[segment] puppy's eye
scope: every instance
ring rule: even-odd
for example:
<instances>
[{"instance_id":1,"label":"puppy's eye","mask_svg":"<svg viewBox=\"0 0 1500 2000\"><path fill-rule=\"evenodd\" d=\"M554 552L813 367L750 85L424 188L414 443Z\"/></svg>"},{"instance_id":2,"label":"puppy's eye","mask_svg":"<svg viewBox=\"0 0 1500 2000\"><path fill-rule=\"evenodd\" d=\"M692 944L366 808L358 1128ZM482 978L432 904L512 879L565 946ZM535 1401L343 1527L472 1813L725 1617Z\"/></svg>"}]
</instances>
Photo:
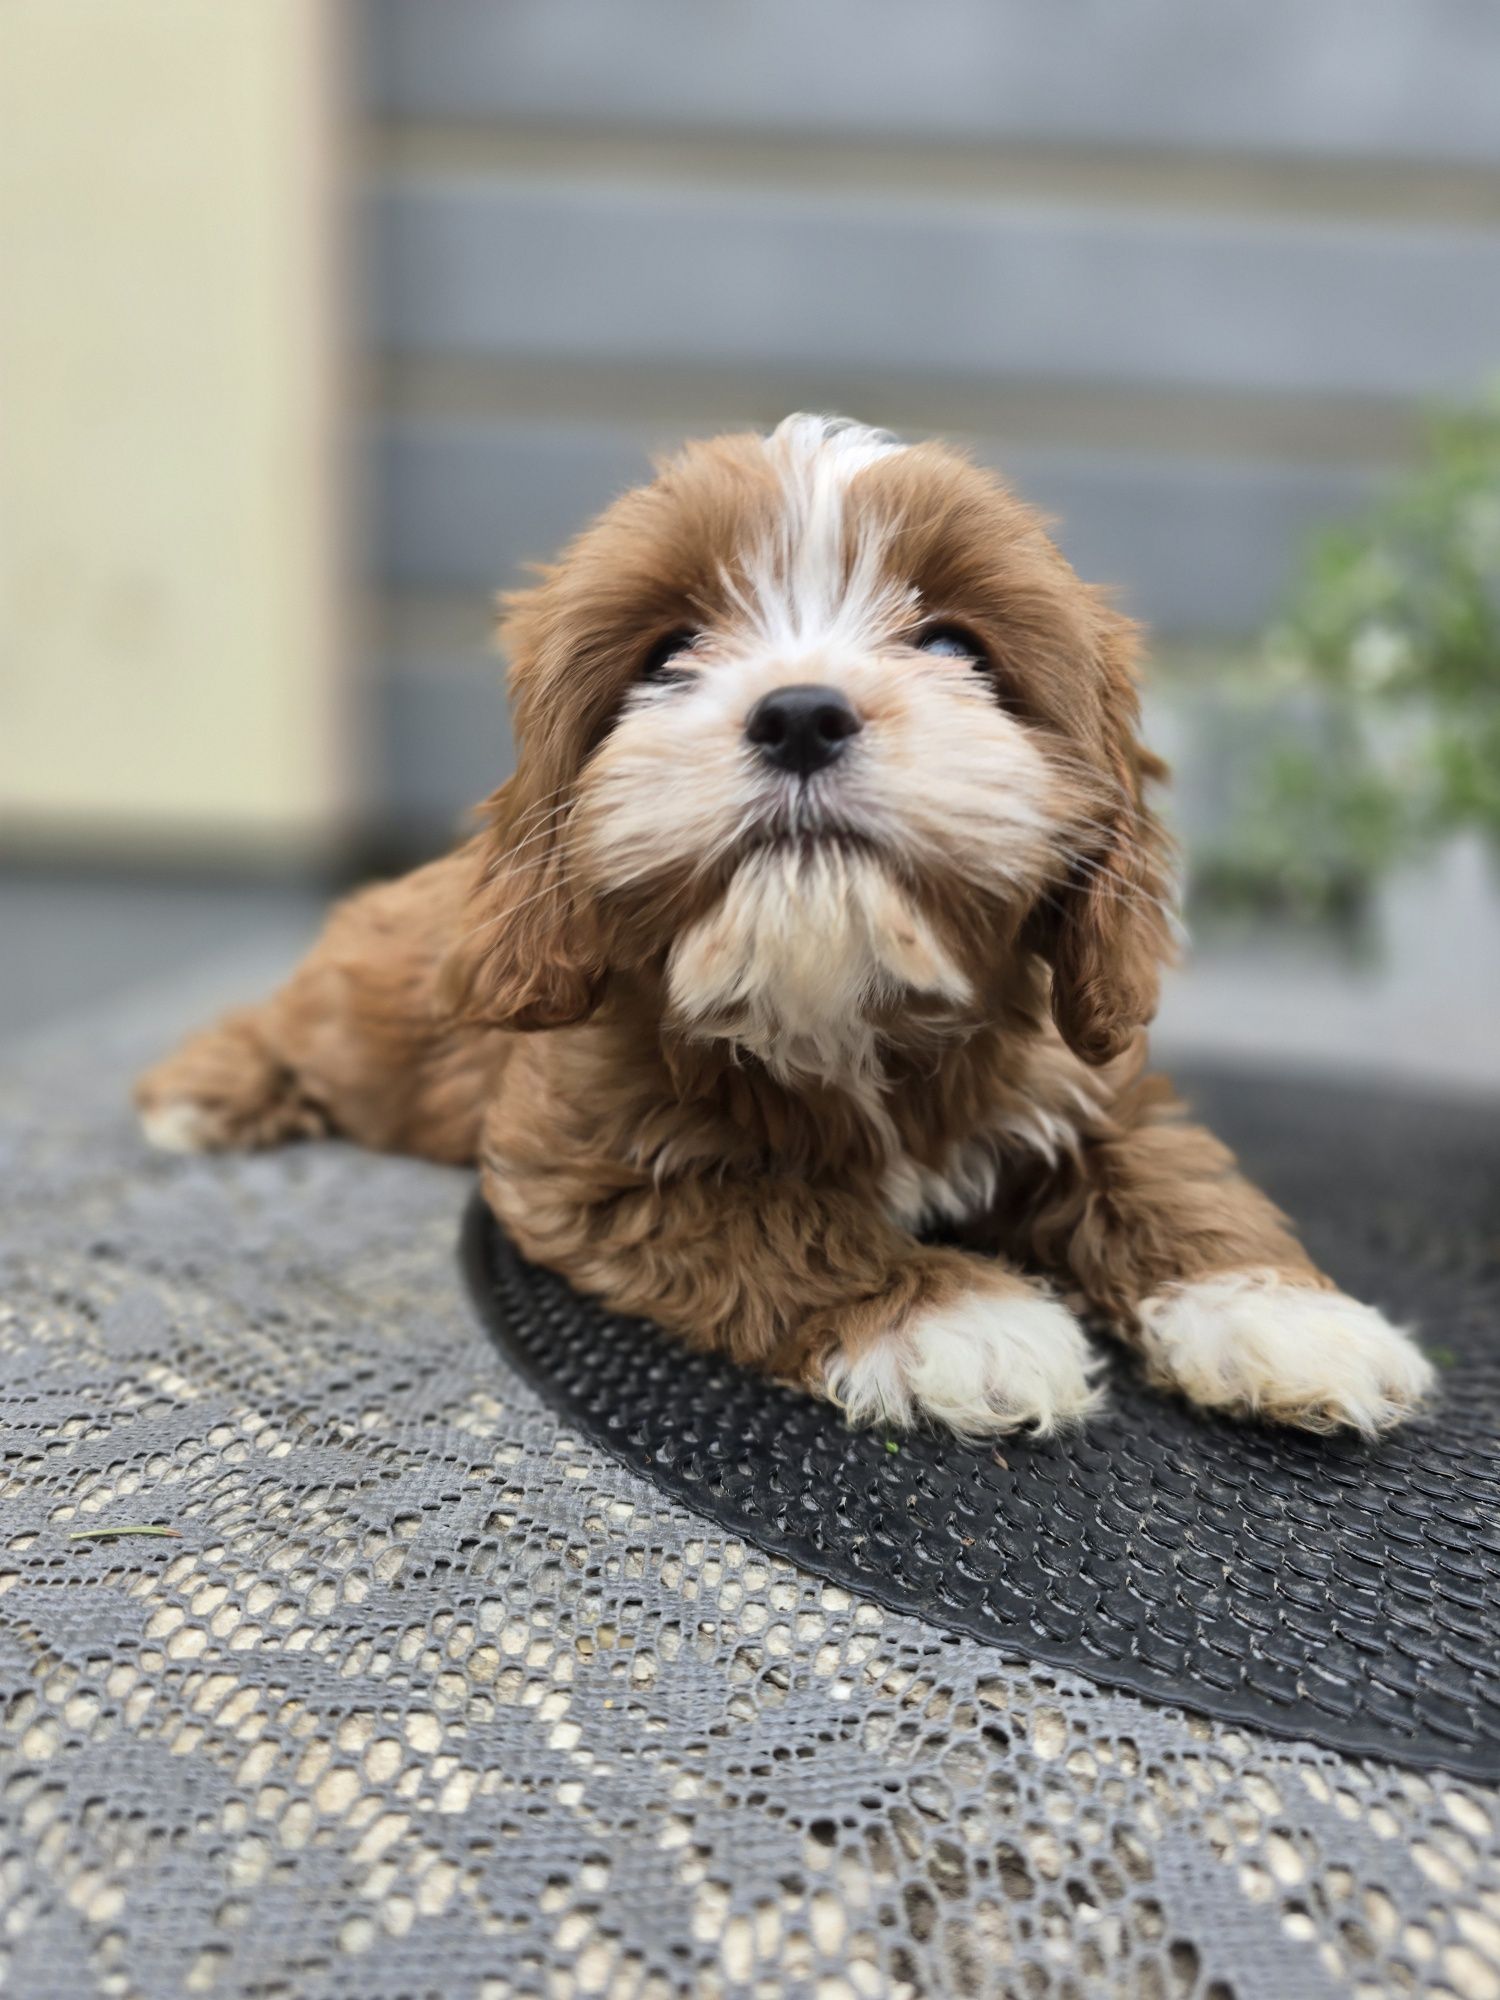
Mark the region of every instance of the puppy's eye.
<instances>
[{"instance_id":1,"label":"puppy's eye","mask_svg":"<svg viewBox=\"0 0 1500 2000\"><path fill-rule=\"evenodd\" d=\"M941 622L924 628L910 642L915 649L936 658L948 659L967 665L976 672L985 675L997 703L1010 714L1020 716L1025 712L1013 681L1003 662L998 662L984 643L969 628L950 622Z\"/></svg>"},{"instance_id":2,"label":"puppy's eye","mask_svg":"<svg viewBox=\"0 0 1500 2000\"><path fill-rule=\"evenodd\" d=\"M911 642L916 649L937 657L966 661L979 670L988 669L990 662L986 648L971 632L956 624L946 623L931 626L919 633Z\"/></svg>"},{"instance_id":3,"label":"puppy's eye","mask_svg":"<svg viewBox=\"0 0 1500 2000\"><path fill-rule=\"evenodd\" d=\"M664 636L655 642L646 654L639 668L638 677L642 681L667 684L686 678L688 658L700 635L690 629L680 629Z\"/></svg>"}]
</instances>

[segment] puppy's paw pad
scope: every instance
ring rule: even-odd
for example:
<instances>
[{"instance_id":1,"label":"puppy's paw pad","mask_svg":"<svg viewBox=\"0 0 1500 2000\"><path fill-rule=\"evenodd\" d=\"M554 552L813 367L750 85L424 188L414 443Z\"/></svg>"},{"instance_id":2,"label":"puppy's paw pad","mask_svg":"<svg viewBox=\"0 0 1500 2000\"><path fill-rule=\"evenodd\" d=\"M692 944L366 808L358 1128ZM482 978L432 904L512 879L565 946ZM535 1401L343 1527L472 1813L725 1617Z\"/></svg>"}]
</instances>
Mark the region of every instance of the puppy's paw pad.
<instances>
[{"instance_id":1,"label":"puppy's paw pad","mask_svg":"<svg viewBox=\"0 0 1500 2000\"><path fill-rule=\"evenodd\" d=\"M925 1419L964 1435L986 1435L1027 1428L1041 1435L1085 1416L1099 1400L1090 1378L1099 1364L1073 1314L1040 1293L1018 1290L1004 1293L972 1293L920 1311L900 1329L876 1336L852 1351L836 1350L824 1365L824 1390L854 1423L882 1422L903 1426Z\"/></svg>"},{"instance_id":2,"label":"puppy's paw pad","mask_svg":"<svg viewBox=\"0 0 1500 2000\"><path fill-rule=\"evenodd\" d=\"M1342 1294L1288 1282L1271 1273L1238 1272L1174 1287L1144 1302L1141 1313L1145 1357L1152 1376L1206 1407L1264 1416L1318 1432L1350 1427L1373 1436L1401 1421L1418 1406L1433 1386L1434 1370L1407 1334L1376 1310Z\"/></svg>"}]
</instances>

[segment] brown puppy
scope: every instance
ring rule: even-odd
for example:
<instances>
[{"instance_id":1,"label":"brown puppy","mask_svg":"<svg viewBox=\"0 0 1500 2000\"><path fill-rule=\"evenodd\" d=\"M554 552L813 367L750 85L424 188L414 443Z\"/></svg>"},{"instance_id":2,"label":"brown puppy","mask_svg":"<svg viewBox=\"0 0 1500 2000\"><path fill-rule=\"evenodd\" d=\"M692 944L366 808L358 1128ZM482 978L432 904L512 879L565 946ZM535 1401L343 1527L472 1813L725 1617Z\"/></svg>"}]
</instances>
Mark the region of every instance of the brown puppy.
<instances>
[{"instance_id":1,"label":"brown puppy","mask_svg":"<svg viewBox=\"0 0 1500 2000\"><path fill-rule=\"evenodd\" d=\"M1381 1429L1419 1402L1431 1371L1405 1335L1321 1276L1275 1209L1145 1070L1145 1037L1169 940L1167 847L1145 789L1163 770L1138 741L1133 629L1079 582L1028 509L956 453L819 418L792 417L769 438L741 435L690 447L613 506L509 610L520 768L488 803L486 831L447 859L340 905L319 945L281 993L203 1034L141 1081L138 1099L153 1138L192 1147L258 1146L321 1132L448 1161L480 1160L486 1197L522 1250L607 1302L835 1399L857 1420L937 1420L963 1432L1052 1426L1089 1409L1093 1357L1074 1310L1093 1312L1139 1349L1153 1378L1203 1404L1324 1428ZM961 1225L985 1255L922 1241L936 1225Z\"/></svg>"}]
</instances>

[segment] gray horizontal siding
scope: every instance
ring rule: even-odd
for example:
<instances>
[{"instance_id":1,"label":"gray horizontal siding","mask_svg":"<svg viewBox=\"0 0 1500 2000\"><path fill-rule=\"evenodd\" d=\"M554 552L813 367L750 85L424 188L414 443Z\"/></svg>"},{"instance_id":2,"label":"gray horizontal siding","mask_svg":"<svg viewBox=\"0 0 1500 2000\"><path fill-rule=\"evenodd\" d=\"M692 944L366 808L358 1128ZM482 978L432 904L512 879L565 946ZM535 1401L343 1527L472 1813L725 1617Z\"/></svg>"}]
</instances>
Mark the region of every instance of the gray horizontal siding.
<instances>
[{"instance_id":1,"label":"gray horizontal siding","mask_svg":"<svg viewBox=\"0 0 1500 2000\"><path fill-rule=\"evenodd\" d=\"M376 768L371 794L379 799L382 816L413 844L439 847L457 831L465 815L511 772L514 756L502 667L487 645L487 619L476 604L471 645L416 651L393 645L383 659L373 707Z\"/></svg>"},{"instance_id":2,"label":"gray horizontal siding","mask_svg":"<svg viewBox=\"0 0 1500 2000\"><path fill-rule=\"evenodd\" d=\"M1390 396L1466 394L1493 364L1500 330L1500 231L1315 224L1139 210L1088 212L1064 206L814 199L772 192L438 178L387 185L375 200L371 314L376 338L399 350L631 363L843 368L975 380L1007 375L1256 392Z\"/></svg>"},{"instance_id":3,"label":"gray horizontal siding","mask_svg":"<svg viewBox=\"0 0 1500 2000\"><path fill-rule=\"evenodd\" d=\"M597 425L581 428L430 420L416 423L388 422L376 440L372 487L376 496L374 562L387 587L424 592L492 590L519 583L524 563L548 558L609 499L647 476L652 445L671 441Z\"/></svg>"},{"instance_id":4,"label":"gray horizontal siding","mask_svg":"<svg viewBox=\"0 0 1500 2000\"><path fill-rule=\"evenodd\" d=\"M1284 589L1297 549L1311 527L1346 514L1370 494L1369 470L987 446L980 453L1028 497L1058 518L1060 541L1085 577L1118 586L1122 603L1166 633L1245 632L1262 622ZM438 422L388 423L377 446L375 566L389 588L427 592L488 590L516 582L526 561L548 557L609 498L646 475L650 451L674 440L611 428Z\"/></svg>"},{"instance_id":5,"label":"gray horizontal siding","mask_svg":"<svg viewBox=\"0 0 1500 2000\"><path fill-rule=\"evenodd\" d=\"M1019 139L1158 148L1489 162L1500 159L1500 15L1494 0L1021 0L755 0L732 6L677 0L368 0L369 96L388 113L679 130L726 130L969 142Z\"/></svg>"}]
</instances>

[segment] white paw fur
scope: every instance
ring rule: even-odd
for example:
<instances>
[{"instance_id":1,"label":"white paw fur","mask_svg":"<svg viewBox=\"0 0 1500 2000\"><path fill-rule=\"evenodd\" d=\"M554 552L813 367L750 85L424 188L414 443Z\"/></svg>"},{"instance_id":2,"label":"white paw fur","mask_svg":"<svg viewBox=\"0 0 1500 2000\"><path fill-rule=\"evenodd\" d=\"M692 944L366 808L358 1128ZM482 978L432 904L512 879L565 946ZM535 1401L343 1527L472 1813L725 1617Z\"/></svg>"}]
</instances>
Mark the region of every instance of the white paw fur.
<instances>
[{"instance_id":1,"label":"white paw fur","mask_svg":"<svg viewBox=\"0 0 1500 2000\"><path fill-rule=\"evenodd\" d=\"M906 1426L925 1418L963 1435L993 1434L1026 1427L1042 1435L1085 1415L1099 1400L1089 1378L1099 1364L1075 1318L1066 1308L1037 1292L973 1292L919 1313L898 1330L877 1336L852 1353L836 1351L824 1365L824 1392L857 1424L876 1422Z\"/></svg>"},{"instance_id":2,"label":"white paw fur","mask_svg":"<svg viewBox=\"0 0 1500 2000\"><path fill-rule=\"evenodd\" d=\"M190 1099L175 1099L141 1110L140 1121L145 1139L155 1148L178 1153L194 1153L210 1150L214 1142L214 1121L204 1108Z\"/></svg>"},{"instance_id":3,"label":"white paw fur","mask_svg":"<svg viewBox=\"0 0 1500 2000\"><path fill-rule=\"evenodd\" d=\"M1433 1368L1406 1333L1376 1310L1339 1293L1291 1283L1272 1272L1242 1271L1172 1287L1147 1300L1141 1308L1143 1351L1151 1376L1206 1407L1265 1416L1320 1432L1346 1427L1374 1436L1406 1417L1432 1388Z\"/></svg>"}]
</instances>

